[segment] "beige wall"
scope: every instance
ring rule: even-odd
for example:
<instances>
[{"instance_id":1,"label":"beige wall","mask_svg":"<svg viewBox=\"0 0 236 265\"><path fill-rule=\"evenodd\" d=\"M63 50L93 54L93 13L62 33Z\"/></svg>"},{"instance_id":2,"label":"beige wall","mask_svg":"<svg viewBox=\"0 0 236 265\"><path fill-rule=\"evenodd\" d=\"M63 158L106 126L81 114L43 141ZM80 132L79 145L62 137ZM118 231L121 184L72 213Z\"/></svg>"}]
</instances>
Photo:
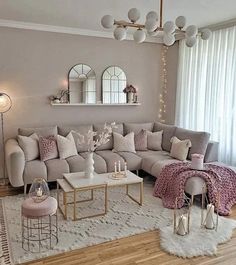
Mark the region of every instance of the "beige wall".
<instances>
[{"instance_id":1,"label":"beige wall","mask_svg":"<svg viewBox=\"0 0 236 265\"><path fill-rule=\"evenodd\" d=\"M11 137L16 135L18 127L44 126L56 124L61 125L91 123L95 123L107 121L128 121L136 122L140 121L156 120L158 116L158 112L160 87L160 68L161 45L151 43L137 44L132 41L119 42L112 39L108 39L82 36L17 29L0 28L0 91L5 92L11 96L13 103L12 109L5 116L5 126L6 138ZM70 68L77 63L84 63L89 65L95 70L97 78L97 88L101 90L101 76L104 69L111 65L116 65L121 67L127 73L128 82L138 88L139 99L142 105L137 107L60 107L52 107L49 103L48 97L53 94L57 93L59 89L66 88L64 83L67 78L67 74ZM177 47L169 48L170 56L174 57L173 62L170 58L171 82L170 89L171 93L169 106L171 110L167 121L172 121L173 109L173 105L176 75L176 59Z\"/></svg>"}]
</instances>

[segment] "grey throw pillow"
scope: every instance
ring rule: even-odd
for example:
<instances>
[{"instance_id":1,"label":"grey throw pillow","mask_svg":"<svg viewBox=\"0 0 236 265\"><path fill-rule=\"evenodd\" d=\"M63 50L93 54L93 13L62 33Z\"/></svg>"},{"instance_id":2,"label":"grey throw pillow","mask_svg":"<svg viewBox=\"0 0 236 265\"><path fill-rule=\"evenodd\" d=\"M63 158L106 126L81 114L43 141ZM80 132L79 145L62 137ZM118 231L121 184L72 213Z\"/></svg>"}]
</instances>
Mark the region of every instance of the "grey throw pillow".
<instances>
[{"instance_id":1,"label":"grey throw pillow","mask_svg":"<svg viewBox=\"0 0 236 265\"><path fill-rule=\"evenodd\" d=\"M27 161L31 161L37 159L39 156L39 142L38 144L39 138L36 133L33 133L33 134L29 136L30 137L18 135L17 138L19 145L23 151L25 156L25 160Z\"/></svg>"}]
</instances>

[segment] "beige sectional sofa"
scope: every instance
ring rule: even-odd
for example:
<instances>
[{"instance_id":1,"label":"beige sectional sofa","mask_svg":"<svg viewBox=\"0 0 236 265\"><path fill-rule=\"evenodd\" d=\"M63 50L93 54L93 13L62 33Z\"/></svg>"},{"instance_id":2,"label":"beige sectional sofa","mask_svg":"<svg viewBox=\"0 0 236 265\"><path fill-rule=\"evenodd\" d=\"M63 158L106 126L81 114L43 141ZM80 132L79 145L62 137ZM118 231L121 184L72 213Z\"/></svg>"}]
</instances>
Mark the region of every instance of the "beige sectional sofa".
<instances>
[{"instance_id":1,"label":"beige sectional sofa","mask_svg":"<svg viewBox=\"0 0 236 265\"><path fill-rule=\"evenodd\" d=\"M157 122L148 122L146 123L124 123L118 124L114 131L124 135L132 131L137 134L142 128L153 132L163 130L162 145L163 151L155 151L151 150L145 151L137 151L136 153L124 152L113 152L113 142L112 138L106 145L99 147L94 154L95 170L98 173L112 172L114 168L114 162L120 160L122 166L126 161L128 169L132 171L137 170L143 170L157 178L161 170L167 163L179 161L170 156L171 143L170 140L174 135L180 139L190 139L192 143L188 156L189 160L192 153L200 153L205 155L205 162L210 162L217 161L218 157L218 142L209 142L210 137L209 133L186 130L172 125L168 125ZM32 183L33 179L37 177L44 177L49 183L63 177L63 173L84 171L84 162L86 155L86 150L79 150L78 155L63 159L52 159L44 162L39 159L27 162L25 160L24 154L16 139L9 139L6 143L5 148L7 173L12 186L17 187L26 185ZM28 136L35 132L39 135L46 136L59 134L65 137L72 129L84 134L90 129L97 131L102 131L104 124L96 124L94 125L82 125L66 127L57 126L41 128L20 128L18 131L19 135Z\"/></svg>"}]
</instances>

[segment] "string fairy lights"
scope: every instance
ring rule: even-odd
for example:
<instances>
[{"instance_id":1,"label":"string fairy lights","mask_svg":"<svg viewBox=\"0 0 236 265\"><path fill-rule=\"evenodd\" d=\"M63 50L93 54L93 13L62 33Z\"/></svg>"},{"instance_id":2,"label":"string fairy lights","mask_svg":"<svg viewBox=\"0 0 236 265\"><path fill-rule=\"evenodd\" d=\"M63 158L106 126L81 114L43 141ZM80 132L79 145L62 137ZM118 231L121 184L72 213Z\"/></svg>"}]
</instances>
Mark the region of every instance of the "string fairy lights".
<instances>
[{"instance_id":1,"label":"string fairy lights","mask_svg":"<svg viewBox=\"0 0 236 265\"><path fill-rule=\"evenodd\" d=\"M167 56L168 46L164 45L162 46L161 61L161 67L162 71L161 78L161 92L159 96L159 116L158 114L159 120L160 122L165 123L166 113L166 105L167 87Z\"/></svg>"}]
</instances>

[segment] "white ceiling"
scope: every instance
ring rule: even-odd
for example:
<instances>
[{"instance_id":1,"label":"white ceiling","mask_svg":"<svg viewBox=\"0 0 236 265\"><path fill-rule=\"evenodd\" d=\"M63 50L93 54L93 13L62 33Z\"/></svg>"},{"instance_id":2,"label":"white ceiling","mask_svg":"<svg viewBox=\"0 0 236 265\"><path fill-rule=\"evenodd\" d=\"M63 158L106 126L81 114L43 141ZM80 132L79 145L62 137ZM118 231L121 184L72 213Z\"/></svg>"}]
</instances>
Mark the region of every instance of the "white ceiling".
<instances>
[{"instance_id":1,"label":"white ceiling","mask_svg":"<svg viewBox=\"0 0 236 265\"><path fill-rule=\"evenodd\" d=\"M144 22L146 13L151 10L159 10L159 0L17 0L0 0L0 19L13 20L17 21L59 26L99 31L104 31L100 24L101 17L106 14L111 14L117 19L127 19L127 11L134 6L140 9L142 16L139 22ZM201 27L217 23L236 18L236 0L164 0L164 21L170 20L174 20L177 16L182 15L186 16L188 25L193 24Z\"/></svg>"}]
</instances>

